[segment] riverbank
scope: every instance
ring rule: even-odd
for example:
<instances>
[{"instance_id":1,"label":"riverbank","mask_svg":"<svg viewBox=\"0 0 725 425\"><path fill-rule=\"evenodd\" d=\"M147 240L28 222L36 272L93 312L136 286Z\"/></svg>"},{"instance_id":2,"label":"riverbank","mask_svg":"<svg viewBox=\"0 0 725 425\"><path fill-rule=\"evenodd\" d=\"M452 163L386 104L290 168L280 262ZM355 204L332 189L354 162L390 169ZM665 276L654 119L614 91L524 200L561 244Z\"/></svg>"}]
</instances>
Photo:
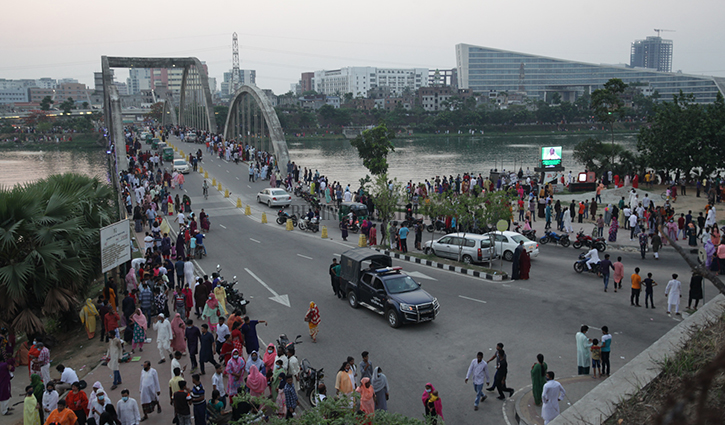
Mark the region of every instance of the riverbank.
<instances>
[{"instance_id":1,"label":"riverbank","mask_svg":"<svg viewBox=\"0 0 725 425\"><path fill-rule=\"evenodd\" d=\"M0 150L22 150L26 151L30 150L34 151L55 149L64 150L100 150L105 148L102 137L99 133L91 132L93 133L77 133L45 134L41 135L24 133L20 134L0 134ZM72 140L67 140L59 142L55 141L55 136L67 138L71 136ZM48 141L36 141L39 136L48 136L52 139ZM13 140L18 137L17 141Z\"/></svg>"}]
</instances>

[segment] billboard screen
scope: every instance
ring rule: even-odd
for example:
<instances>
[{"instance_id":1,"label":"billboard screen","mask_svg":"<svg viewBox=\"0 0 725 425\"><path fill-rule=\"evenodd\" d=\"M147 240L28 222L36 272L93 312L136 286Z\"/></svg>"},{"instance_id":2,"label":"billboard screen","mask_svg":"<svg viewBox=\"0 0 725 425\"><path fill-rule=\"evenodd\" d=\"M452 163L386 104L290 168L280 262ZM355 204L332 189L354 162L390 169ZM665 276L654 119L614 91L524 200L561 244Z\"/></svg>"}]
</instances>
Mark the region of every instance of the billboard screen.
<instances>
[{"instance_id":1,"label":"billboard screen","mask_svg":"<svg viewBox=\"0 0 725 425\"><path fill-rule=\"evenodd\" d=\"M561 164L562 158L562 146L556 147L542 147L541 160L543 166L556 166Z\"/></svg>"}]
</instances>

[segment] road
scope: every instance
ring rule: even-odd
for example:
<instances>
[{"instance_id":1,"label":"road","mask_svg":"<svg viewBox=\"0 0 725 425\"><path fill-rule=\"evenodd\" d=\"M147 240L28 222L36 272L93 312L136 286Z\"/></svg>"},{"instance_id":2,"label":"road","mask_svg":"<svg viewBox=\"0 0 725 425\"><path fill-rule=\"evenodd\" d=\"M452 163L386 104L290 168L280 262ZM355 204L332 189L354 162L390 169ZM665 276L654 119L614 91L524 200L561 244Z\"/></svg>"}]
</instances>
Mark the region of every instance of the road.
<instances>
[{"instance_id":1,"label":"road","mask_svg":"<svg viewBox=\"0 0 725 425\"><path fill-rule=\"evenodd\" d=\"M674 252L664 251L660 261L640 260L637 253L611 251L614 257L621 255L627 277L639 265L643 275L651 271L659 285L655 293L656 311L629 306L628 277L622 292L603 292L602 280L592 275L577 275L571 267L579 251L558 246L541 246L541 255L532 261L531 280L493 282L406 262L394 262L413 274L423 287L440 300L441 313L434 322L395 329L389 327L383 317L363 308L355 310L333 296L327 271L332 258L356 246L357 238L345 243L340 239L335 219L321 222L329 227L330 239L297 230L288 231L273 222L277 211L253 202L255 194L270 182L248 182L247 167L214 158L205 152L202 167L232 192L230 199L211 189L208 201L201 196L202 176L196 172L187 176L185 190L191 198L194 212L202 208L211 216L212 228L206 240L209 256L198 261L198 266L209 275L219 263L226 278L239 277L238 287L251 302L247 313L254 319L268 320L269 326L259 328L259 336L265 344L273 341L282 332L291 337L302 334L304 342L297 350L298 358L308 358L314 367L324 367L327 373L326 383L331 387L338 369L348 355L359 361L361 351L369 350L372 363L385 371L391 386L390 410L413 417L421 417L423 410L419 397L427 381L433 383L442 397L445 417L448 423L472 423L486 418L487 423L501 424L514 423L511 402L503 403L491 396L476 413L471 407L474 395L471 385L463 382L468 365L477 351L483 351L486 360L492 356L496 343L504 342L509 362L508 386L518 389L530 384L529 372L537 353L543 353L550 368L562 377L576 374L576 352L574 336L583 323L592 327L589 337L601 337L600 327L607 325L613 334L612 367L615 371L677 324L678 320L665 315L664 286L673 272L679 273L686 288L690 274L686 265ZM322 320L317 344L310 343L303 317L311 300L319 304ZM252 207L252 216L245 216L235 205L237 196ZM187 153L203 146L183 143L173 137L171 142ZM260 224L262 211L267 212L268 224ZM716 292L706 287L706 302Z\"/></svg>"}]
</instances>

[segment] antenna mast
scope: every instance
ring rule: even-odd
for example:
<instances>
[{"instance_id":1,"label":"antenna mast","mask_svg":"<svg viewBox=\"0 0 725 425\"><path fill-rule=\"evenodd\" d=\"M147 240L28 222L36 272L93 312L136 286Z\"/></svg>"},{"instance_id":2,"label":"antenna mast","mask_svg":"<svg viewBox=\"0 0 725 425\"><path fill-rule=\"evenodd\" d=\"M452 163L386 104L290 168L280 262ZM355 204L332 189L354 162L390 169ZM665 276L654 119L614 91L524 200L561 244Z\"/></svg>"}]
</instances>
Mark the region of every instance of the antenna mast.
<instances>
[{"instance_id":1,"label":"antenna mast","mask_svg":"<svg viewBox=\"0 0 725 425\"><path fill-rule=\"evenodd\" d=\"M232 42L232 73L231 82L232 93L229 94L233 96L236 92L238 88L240 81L239 82L240 65L238 47L238 39L237 34L238 33L234 32Z\"/></svg>"}]
</instances>

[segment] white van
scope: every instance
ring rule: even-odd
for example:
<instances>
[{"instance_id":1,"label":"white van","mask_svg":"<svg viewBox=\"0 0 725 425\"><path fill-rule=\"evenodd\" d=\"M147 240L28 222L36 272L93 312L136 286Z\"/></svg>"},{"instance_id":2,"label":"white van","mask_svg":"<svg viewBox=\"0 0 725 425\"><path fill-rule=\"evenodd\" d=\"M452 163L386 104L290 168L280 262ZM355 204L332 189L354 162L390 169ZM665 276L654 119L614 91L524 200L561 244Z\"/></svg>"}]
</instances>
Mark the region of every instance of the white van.
<instances>
[{"instance_id":1,"label":"white van","mask_svg":"<svg viewBox=\"0 0 725 425\"><path fill-rule=\"evenodd\" d=\"M423 247L424 253L455 260L460 260L467 264L483 262L493 259L495 255L495 251L492 238L474 233L452 233L444 236L437 240L424 242Z\"/></svg>"}]
</instances>

